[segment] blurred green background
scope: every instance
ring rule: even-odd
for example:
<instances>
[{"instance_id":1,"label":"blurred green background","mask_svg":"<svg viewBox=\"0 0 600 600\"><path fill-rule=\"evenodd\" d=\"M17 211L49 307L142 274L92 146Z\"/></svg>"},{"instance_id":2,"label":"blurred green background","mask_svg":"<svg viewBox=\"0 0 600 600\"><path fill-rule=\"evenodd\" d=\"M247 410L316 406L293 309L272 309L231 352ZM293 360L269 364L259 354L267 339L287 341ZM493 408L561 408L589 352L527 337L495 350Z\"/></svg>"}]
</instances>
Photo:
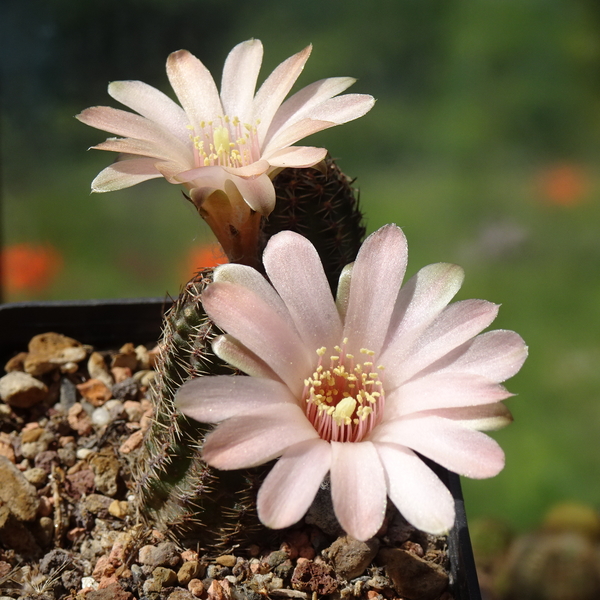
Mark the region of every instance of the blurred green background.
<instances>
[{"instance_id":1,"label":"blurred green background","mask_svg":"<svg viewBox=\"0 0 600 600\"><path fill-rule=\"evenodd\" d=\"M175 295L191 271L189 255L211 241L211 234L176 187L158 179L114 194L89 195L90 180L113 160L113 154L84 150L107 136L76 121L73 116L89 105L116 105L105 91L109 80L140 79L170 92L163 65L169 52L185 47L201 58L218 79L225 56L236 43L254 36L266 45L262 75L311 42L315 47L298 86L329 76L351 75L360 79L350 91L374 94L378 101L371 113L358 121L314 136L310 142L327 147L347 174L357 179L369 232L392 220L403 227L410 243L410 273L433 261L458 262L468 273L459 298L481 297L503 304L496 327L518 330L530 345L530 359L508 387L518 395L508 402L517 422L495 436L506 450L508 466L496 479L463 482L469 516L496 516L520 530L536 525L550 504L572 498L600 507L600 367L600 4L592 0L381 0L375 3L356 0L263 0L252 2L214 0L4 0L0 8L2 80L1 162L5 301ZM23 265L15 276L6 265L9 257Z\"/></svg>"}]
</instances>

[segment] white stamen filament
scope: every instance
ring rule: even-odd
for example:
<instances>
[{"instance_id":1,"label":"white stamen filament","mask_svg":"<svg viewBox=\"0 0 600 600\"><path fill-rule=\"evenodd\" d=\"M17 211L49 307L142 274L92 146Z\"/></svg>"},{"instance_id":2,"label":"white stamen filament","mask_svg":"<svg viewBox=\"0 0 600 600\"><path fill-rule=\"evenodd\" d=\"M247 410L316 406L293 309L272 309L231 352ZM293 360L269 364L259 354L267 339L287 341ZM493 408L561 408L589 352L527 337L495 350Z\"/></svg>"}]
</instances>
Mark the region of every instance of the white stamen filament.
<instances>
[{"instance_id":1,"label":"white stamen filament","mask_svg":"<svg viewBox=\"0 0 600 600\"><path fill-rule=\"evenodd\" d=\"M346 338L341 345L333 347L337 354L330 356L330 364L328 369L321 363L327 348L320 348L316 351L319 358L318 366L309 378L305 379L303 397L306 403L306 414L322 439L329 441L352 442L360 441L381 421L385 399L383 387L379 375L373 368L373 363L369 361L355 364L354 356L345 352ZM362 348L361 353L370 358L375 352ZM382 370L383 366L378 366L377 370Z\"/></svg>"},{"instance_id":2,"label":"white stamen filament","mask_svg":"<svg viewBox=\"0 0 600 600\"><path fill-rule=\"evenodd\" d=\"M200 122L198 126L187 126L191 131L190 135L195 151L195 167L210 166L221 166L233 168L237 168L249 165L260 159L260 149L258 141L256 125L242 124L237 117L231 118L226 115L221 117L215 122Z\"/></svg>"}]
</instances>

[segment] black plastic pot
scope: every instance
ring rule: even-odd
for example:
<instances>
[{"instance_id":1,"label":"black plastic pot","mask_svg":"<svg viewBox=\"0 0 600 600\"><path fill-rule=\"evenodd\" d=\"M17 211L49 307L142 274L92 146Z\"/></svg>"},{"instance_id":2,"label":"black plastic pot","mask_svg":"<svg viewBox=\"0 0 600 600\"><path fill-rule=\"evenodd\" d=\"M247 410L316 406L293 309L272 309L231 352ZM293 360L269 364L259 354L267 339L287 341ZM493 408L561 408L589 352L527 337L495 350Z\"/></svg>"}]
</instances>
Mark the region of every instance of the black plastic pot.
<instances>
[{"instance_id":1,"label":"black plastic pot","mask_svg":"<svg viewBox=\"0 0 600 600\"><path fill-rule=\"evenodd\" d=\"M26 351L28 342L34 335L52 331L72 337L83 343L92 345L98 349L118 348L125 343L144 344L157 341L161 331L162 314L171 302L156 298L49 302L31 302L0 305L0 364L4 365L9 358L21 351ZM456 502L456 523L448 537L452 590L455 600L482 600L475 568L459 476L427 461L451 492Z\"/></svg>"}]
</instances>

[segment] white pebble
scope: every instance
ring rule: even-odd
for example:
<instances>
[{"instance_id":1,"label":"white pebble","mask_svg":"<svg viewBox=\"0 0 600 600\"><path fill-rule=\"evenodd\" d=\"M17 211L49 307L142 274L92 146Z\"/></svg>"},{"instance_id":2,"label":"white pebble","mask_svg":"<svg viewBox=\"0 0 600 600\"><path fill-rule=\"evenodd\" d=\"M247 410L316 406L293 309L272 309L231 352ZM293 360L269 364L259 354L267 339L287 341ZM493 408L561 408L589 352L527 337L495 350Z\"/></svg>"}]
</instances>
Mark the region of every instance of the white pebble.
<instances>
[{"instance_id":1,"label":"white pebble","mask_svg":"<svg viewBox=\"0 0 600 600\"><path fill-rule=\"evenodd\" d=\"M103 406L96 408L93 412L91 416L92 423L98 426L102 426L107 424L111 421L111 417L109 411Z\"/></svg>"},{"instance_id":2,"label":"white pebble","mask_svg":"<svg viewBox=\"0 0 600 600\"><path fill-rule=\"evenodd\" d=\"M94 589L94 590L98 589L99 584L93 577L89 576L87 577L83 577L81 581L81 589L90 588Z\"/></svg>"},{"instance_id":3,"label":"white pebble","mask_svg":"<svg viewBox=\"0 0 600 600\"><path fill-rule=\"evenodd\" d=\"M94 454L94 451L91 450L86 448L79 448L76 453L77 458L81 460L83 460L87 459L90 455Z\"/></svg>"}]
</instances>

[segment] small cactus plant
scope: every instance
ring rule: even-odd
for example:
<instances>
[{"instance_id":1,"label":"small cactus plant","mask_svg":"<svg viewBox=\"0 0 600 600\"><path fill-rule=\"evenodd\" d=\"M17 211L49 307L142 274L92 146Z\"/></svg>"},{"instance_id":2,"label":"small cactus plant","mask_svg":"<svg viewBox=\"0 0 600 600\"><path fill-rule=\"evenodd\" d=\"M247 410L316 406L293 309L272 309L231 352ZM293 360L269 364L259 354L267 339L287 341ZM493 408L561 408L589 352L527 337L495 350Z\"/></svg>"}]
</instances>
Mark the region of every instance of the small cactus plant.
<instances>
[{"instance_id":1,"label":"small cactus plant","mask_svg":"<svg viewBox=\"0 0 600 600\"><path fill-rule=\"evenodd\" d=\"M140 513L149 525L169 532L181 540L192 539L208 549L224 550L238 543L251 540L256 533L265 532L256 515L255 500L257 490L269 469L269 464L253 469L224 472L210 468L201 458L202 442L210 427L189 419L177 411L174 405L174 395L181 384L191 378L217 374L235 374L235 370L215 356L211 347L212 340L221 333L203 311L200 298L203 290L212 280L212 269L201 271L187 284L165 317L153 394L155 419L146 436L143 454L136 477L136 496ZM278 197L275 209L268 219L263 219L260 244L262 250L272 235L284 229L300 233L312 241L321 256L330 285L334 288L343 266L354 260L365 232L356 194L349 180L330 158L323 163L323 169L286 169L273 180Z\"/></svg>"}]
</instances>

